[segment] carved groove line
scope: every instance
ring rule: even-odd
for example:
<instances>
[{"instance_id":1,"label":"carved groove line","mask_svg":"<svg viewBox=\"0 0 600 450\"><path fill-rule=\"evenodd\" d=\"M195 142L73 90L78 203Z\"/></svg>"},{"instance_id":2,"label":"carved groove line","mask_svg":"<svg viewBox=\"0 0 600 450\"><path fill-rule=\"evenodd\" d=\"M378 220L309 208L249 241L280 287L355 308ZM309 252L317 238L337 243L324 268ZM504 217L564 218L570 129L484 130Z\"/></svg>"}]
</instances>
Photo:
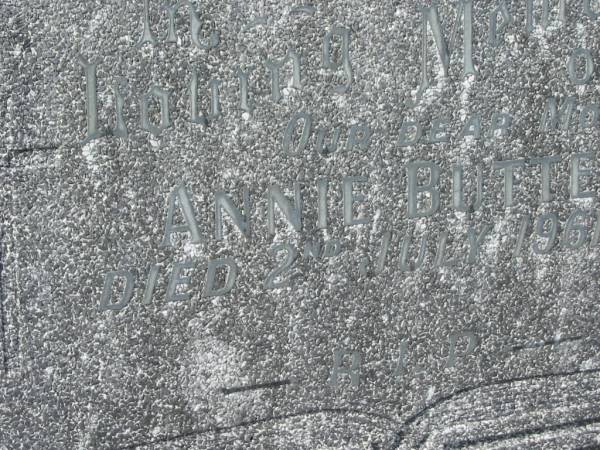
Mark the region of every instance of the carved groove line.
<instances>
[{"instance_id":1,"label":"carved groove line","mask_svg":"<svg viewBox=\"0 0 600 450\"><path fill-rule=\"evenodd\" d=\"M255 390L274 388L285 386L290 384L290 380L282 380L280 381L276 381L264 383L256 384L245 386L241 386L229 388L222 388L221 390L224 395L229 395L229 394Z\"/></svg>"},{"instance_id":2,"label":"carved groove line","mask_svg":"<svg viewBox=\"0 0 600 450\"><path fill-rule=\"evenodd\" d=\"M541 342L529 343L517 345L512 347L512 352L517 352L523 350L536 349L549 346L561 345L561 344L569 342L576 342L584 340L586 338L583 336L573 336L575 337L570 337L557 340L546 340Z\"/></svg>"},{"instance_id":3,"label":"carved groove line","mask_svg":"<svg viewBox=\"0 0 600 450\"><path fill-rule=\"evenodd\" d=\"M317 408L296 413L248 421L226 427L217 427L199 430L192 430L172 436L150 441L133 444L118 448L122 450L135 449L146 446L171 442L179 439L211 433L220 433L249 426L300 417L322 414L356 414L386 420L397 425L398 423L395 419L381 414L364 412L365 411L341 408ZM387 450L394 450L398 449L404 437L404 432L405 428L418 420L430 410L458 396L471 391L486 387L496 386L518 382L570 376L581 374L589 374L600 373L600 368L580 370L522 377L517 377L490 383L482 383L478 385L460 389L451 394L440 398L433 402L417 413L407 419L402 425L402 431L394 432L394 441Z\"/></svg>"},{"instance_id":4,"label":"carved groove line","mask_svg":"<svg viewBox=\"0 0 600 450\"><path fill-rule=\"evenodd\" d=\"M450 449L462 448L471 446L495 443L515 438L524 438L530 436L547 432L566 430L572 428L576 428L596 424L600 424L600 416L587 419L581 419L573 421L560 423L555 425L537 427L525 430L498 435L459 441L455 443L449 444L446 447Z\"/></svg>"},{"instance_id":5,"label":"carved groove line","mask_svg":"<svg viewBox=\"0 0 600 450\"><path fill-rule=\"evenodd\" d=\"M5 307L4 282L4 254L2 244L4 236L4 232L0 230L0 327L2 346L1 345L3 370L5 374L8 373L7 337L6 321L7 322Z\"/></svg>"},{"instance_id":6,"label":"carved groove line","mask_svg":"<svg viewBox=\"0 0 600 450\"><path fill-rule=\"evenodd\" d=\"M498 386L524 381L529 381L564 377L582 374L593 374L600 373L600 368L580 370L567 372L563 372L512 378L490 383L482 383L474 386L463 388L445 396L439 398L406 420L400 432L398 432L399 440L387 450L397 450L399 446L404 438L406 428L423 417L426 413L442 404L454 399L454 398L466 393L487 387ZM425 443L426 438L421 442Z\"/></svg>"},{"instance_id":7,"label":"carved groove line","mask_svg":"<svg viewBox=\"0 0 600 450\"><path fill-rule=\"evenodd\" d=\"M323 414L354 414L386 420L398 425L397 421L387 416L375 413L369 413L358 410L342 408L315 408L299 412L266 418L247 421L235 425L224 427L217 427L199 430L192 430L173 436L163 438L147 442L137 443L127 446L119 447L119 450L129 450L151 445L161 444L189 437L212 433L220 433L236 429L269 422L278 421L301 417Z\"/></svg>"},{"instance_id":8,"label":"carved groove line","mask_svg":"<svg viewBox=\"0 0 600 450\"><path fill-rule=\"evenodd\" d=\"M52 144L50 145L38 146L21 148L17 148L12 150L15 154L30 153L40 151L49 151L56 150L59 148L59 144Z\"/></svg>"}]
</instances>

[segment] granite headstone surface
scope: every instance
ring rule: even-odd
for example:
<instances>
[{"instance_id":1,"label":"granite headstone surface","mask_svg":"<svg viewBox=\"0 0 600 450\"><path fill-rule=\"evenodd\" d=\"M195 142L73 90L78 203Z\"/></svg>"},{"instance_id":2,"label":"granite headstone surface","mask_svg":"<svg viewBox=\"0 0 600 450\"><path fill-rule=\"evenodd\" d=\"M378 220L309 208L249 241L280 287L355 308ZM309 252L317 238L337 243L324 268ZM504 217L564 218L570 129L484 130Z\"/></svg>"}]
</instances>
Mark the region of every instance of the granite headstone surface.
<instances>
[{"instance_id":1,"label":"granite headstone surface","mask_svg":"<svg viewBox=\"0 0 600 450\"><path fill-rule=\"evenodd\" d=\"M600 141L600 3L593 0L378 1L334 0L306 3L296 1L4 0L0 6L0 157L2 213L0 269L0 449L27 448L361 449L464 448L592 448L600 445L599 269L600 227L597 148Z\"/></svg>"}]
</instances>

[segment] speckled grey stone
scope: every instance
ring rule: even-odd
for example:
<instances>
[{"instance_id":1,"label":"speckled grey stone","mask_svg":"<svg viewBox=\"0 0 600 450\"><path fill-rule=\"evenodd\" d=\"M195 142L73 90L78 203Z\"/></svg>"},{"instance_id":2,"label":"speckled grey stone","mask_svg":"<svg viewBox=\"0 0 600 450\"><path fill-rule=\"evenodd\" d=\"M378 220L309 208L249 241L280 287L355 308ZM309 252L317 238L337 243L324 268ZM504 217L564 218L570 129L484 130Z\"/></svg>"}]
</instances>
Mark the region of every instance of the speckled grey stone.
<instances>
[{"instance_id":1,"label":"speckled grey stone","mask_svg":"<svg viewBox=\"0 0 600 450\"><path fill-rule=\"evenodd\" d=\"M588 84L578 85L569 78L568 61L577 47L587 49L598 67L600 20L586 15L585 1L568 1L565 24L558 20L558 2L551 1L547 28L540 26L542 2L535 2L533 32L527 33L527 0L477 1L473 3L473 59L478 76L463 76L463 23L456 20L456 1L438 1L443 35L450 43L449 74L444 78L430 30L427 69L431 87L413 107L421 75L422 5L416 1L329 0L307 5L291 0L230 0L181 2L175 16L176 42L166 42L170 15L161 2L149 0L149 24L157 43L141 45L144 1L3 0L0 10L0 162L2 214L0 266L0 449L29 448L361 449L436 448L568 448L600 446L599 248L593 238L600 184L596 161L584 159L581 165L593 172L581 177L581 190L593 192L594 198L571 198L573 155L598 152L599 124L581 130L578 117L583 105L599 104L597 66ZM408 165L421 159L440 166L440 210L428 217L408 217ZM195 244L189 233L174 233L172 246L163 246L170 195L184 186L203 241ZM215 238L214 192L226 191L236 205L242 205L245 188L250 200L250 230L247 238L226 218L223 241ZM295 231L278 211L274 234L269 233L267 192L275 184L291 200L295 181L302 185L302 230ZM155 135L142 128L142 98L155 86L168 92L170 127ZM99 310L107 273L128 270L135 280L132 300L121 310ZM208 262L230 257L240 269L232 292L219 296L204 296ZM465 194L474 195L477 165L483 173L483 204L475 211L459 212L452 207L452 167L464 166ZM323 63L324 37L341 27L348 30L352 83L344 93L348 66ZM86 141L86 77L79 58L97 65L99 138ZM435 119L448 119L448 141L400 146L402 122L419 121L427 136ZM540 123L549 96L561 102L573 95L578 105L568 129L544 130ZM311 116L312 130L305 147L294 155L283 152L285 127L298 112ZM267 60L281 60L291 48L301 55L300 89L293 86L291 63L281 70L281 99L274 103ZM210 112L210 79L219 80L220 115L203 124L190 121L190 81L197 70L200 115ZM167 303L167 289L175 262L192 261L188 291L188 300ZM556 244L547 254L536 253L546 242L534 236L539 215L557 213L559 224ZM269 290L264 282L286 254L271 249L286 242L299 252L290 270ZM503 171L494 170L494 161L524 160L524 167L514 169L514 203L505 207ZM534 158L559 155L551 170L552 201L540 202L541 168ZM353 214L370 222L353 226L344 221L343 182L355 177ZM512 18L492 46L488 34L491 13L504 3ZM201 43L216 29L220 41L214 48L199 48L191 41L190 7L199 13ZM579 249L568 248L578 234L569 232L568 219L577 209L585 210L586 243ZM408 235L412 237L407 259L416 261L420 238L427 237L423 267L402 272L401 252ZM317 152L318 130L325 130L328 144L334 127L340 127L339 149L330 155ZM309 258L307 244L340 241L342 251L323 258ZM328 177L328 228L320 228L318 179ZM115 84L124 98L123 117L129 135L115 136ZM364 123L372 130L368 146L346 145L351 128ZM461 137L467 119L476 113L482 118L482 139ZM238 71L249 71L250 112L241 109ZM469 229L478 233L488 224L489 229L474 260L469 262ZM504 134L491 132L494 113L510 114L513 126ZM145 284L152 266L159 265L156 289L145 298ZM450 267L435 256L445 232ZM360 368L356 384L347 373L354 351ZM339 63L341 34L333 36L333 60ZM160 121L156 103L150 103L150 122ZM520 252L516 248L521 224L527 224ZM338 372L334 366L336 352L343 352ZM390 249L382 259L382 243L388 239ZM176 207L175 220L181 223L184 214ZM584 74L581 57L573 68ZM600 5L587 2L592 14ZM428 182L420 171L416 183Z\"/></svg>"}]
</instances>

